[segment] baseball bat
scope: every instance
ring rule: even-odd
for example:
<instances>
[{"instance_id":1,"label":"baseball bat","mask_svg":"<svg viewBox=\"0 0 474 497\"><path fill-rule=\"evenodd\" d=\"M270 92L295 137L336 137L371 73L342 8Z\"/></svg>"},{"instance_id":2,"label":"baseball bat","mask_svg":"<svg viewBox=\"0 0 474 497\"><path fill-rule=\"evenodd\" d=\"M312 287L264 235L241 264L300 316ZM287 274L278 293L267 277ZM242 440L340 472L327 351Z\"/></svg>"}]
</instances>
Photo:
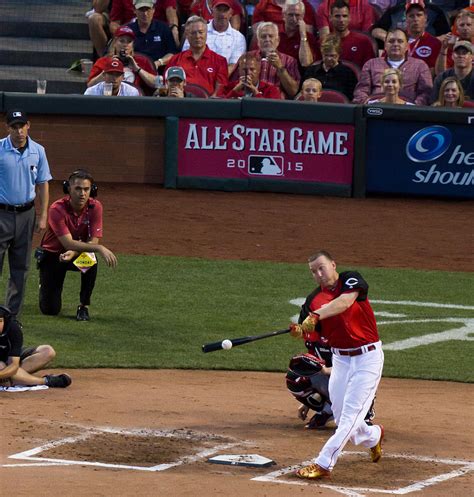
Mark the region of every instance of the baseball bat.
<instances>
[{"instance_id":1,"label":"baseball bat","mask_svg":"<svg viewBox=\"0 0 474 497\"><path fill-rule=\"evenodd\" d=\"M249 336L231 339L232 346L234 347L249 343L255 341L275 336L284 334L289 333L290 329L288 327L287 329L279 330L263 334L253 336ZM215 342L202 345L202 352L205 353L222 350L222 341L217 341L219 342Z\"/></svg>"}]
</instances>

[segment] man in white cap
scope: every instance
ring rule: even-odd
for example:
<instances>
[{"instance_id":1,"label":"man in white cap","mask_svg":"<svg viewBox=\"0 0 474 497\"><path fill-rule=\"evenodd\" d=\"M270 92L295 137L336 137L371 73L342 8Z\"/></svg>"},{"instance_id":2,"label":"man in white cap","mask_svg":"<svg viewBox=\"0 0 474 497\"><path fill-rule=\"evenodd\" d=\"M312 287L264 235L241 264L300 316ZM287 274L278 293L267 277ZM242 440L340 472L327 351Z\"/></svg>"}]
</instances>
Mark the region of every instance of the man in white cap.
<instances>
[{"instance_id":1,"label":"man in white cap","mask_svg":"<svg viewBox=\"0 0 474 497\"><path fill-rule=\"evenodd\" d=\"M161 0L157 3L156 0L113 0L110 15L110 30L113 35L119 27L134 21L136 16L135 9L139 9L146 6L153 7L153 18L164 22L168 24L173 34L176 44L179 44L178 19L176 5L176 0Z\"/></svg>"},{"instance_id":2,"label":"man in white cap","mask_svg":"<svg viewBox=\"0 0 474 497\"><path fill-rule=\"evenodd\" d=\"M171 31L167 24L154 18L155 4L154 0L135 0L134 4L135 10L136 20L127 26L132 29L135 36L134 43L134 50L139 53L146 55L152 59L157 69L161 66L165 66L173 55L178 52L175 40Z\"/></svg>"},{"instance_id":3,"label":"man in white cap","mask_svg":"<svg viewBox=\"0 0 474 497\"><path fill-rule=\"evenodd\" d=\"M112 96L139 96L140 94L137 88L127 83L123 83L124 73L124 67L122 62L116 58L110 58L106 63L103 72L104 81L102 81L93 86L87 88L84 94L87 95L107 95L106 89L110 84L112 88L111 93Z\"/></svg>"}]
</instances>

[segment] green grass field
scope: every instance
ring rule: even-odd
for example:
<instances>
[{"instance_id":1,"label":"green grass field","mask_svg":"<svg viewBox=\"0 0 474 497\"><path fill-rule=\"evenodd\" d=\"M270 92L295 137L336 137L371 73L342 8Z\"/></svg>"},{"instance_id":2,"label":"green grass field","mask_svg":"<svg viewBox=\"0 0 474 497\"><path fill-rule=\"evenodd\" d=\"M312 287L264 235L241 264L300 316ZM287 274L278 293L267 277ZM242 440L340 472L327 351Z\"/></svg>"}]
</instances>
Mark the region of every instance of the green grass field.
<instances>
[{"instance_id":1,"label":"green grass field","mask_svg":"<svg viewBox=\"0 0 474 497\"><path fill-rule=\"evenodd\" d=\"M304 350L303 342L285 335L249 344L226 351L203 354L201 348L202 343L255 334L286 328L291 317L299 313L299 307L289 301L304 297L313 289L313 282L305 264L235 261L221 261L187 258L121 255L116 271L101 265L91 308L91 322L75 322L75 310L78 302L79 274L68 274L63 295L63 311L58 317L41 316L37 304L38 273L34 268L30 273L27 297L22 319L26 344L51 343L59 353L54 366L72 368L104 367L139 368L190 368L275 371L285 371L291 355ZM370 284L369 294L376 312L382 339L386 347L384 376L473 382L474 378L474 308L472 300L473 273L357 268ZM393 342L438 333L463 328L470 340L451 339L401 350L388 350ZM450 308L379 303L378 301L409 301L456 305L468 308Z\"/></svg>"}]
</instances>

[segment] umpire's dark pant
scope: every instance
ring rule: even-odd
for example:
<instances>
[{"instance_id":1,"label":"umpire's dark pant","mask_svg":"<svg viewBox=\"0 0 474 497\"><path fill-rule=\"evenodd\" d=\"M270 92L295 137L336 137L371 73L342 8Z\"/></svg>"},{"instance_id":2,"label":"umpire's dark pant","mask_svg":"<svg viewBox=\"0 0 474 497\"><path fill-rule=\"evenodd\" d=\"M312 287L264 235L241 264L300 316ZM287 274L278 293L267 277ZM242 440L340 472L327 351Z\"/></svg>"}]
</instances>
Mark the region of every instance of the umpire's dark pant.
<instances>
[{"instance_id":1,"label":"umpire's dark pant","mask_svg":"<svg viewBox=\"0 0 474 497\"><path fill-rule=\"evenodd\" d=\"M35 223L35 209L32 207L25 211L17 212L13 212L0 209L0 276L2 272L5 254L8 253L10 275L8 280L5 304L11 310L13 315L16 316L21 312L25 293L27 276L30 263L32 241Z\"/></svg>"},{"instance_id":2,"label":"umpire's dark pant","mask_svg":"<svg viewBox=\"0 0 474 497\"><path fill-rule=\"evenodd\" d=\"M62 294L65 277L67 271L80 271L72 262L60 262L58 253L54 253L45 251L41 261L39 264L40 276L39 303L40 309L43 314L52 315L56 315L60 312L62 305ZM97 273L97 263L84 273L81 273L80 303L84 305L89 305L91 297L95 284Z\"/></svg>"}]
</instances>

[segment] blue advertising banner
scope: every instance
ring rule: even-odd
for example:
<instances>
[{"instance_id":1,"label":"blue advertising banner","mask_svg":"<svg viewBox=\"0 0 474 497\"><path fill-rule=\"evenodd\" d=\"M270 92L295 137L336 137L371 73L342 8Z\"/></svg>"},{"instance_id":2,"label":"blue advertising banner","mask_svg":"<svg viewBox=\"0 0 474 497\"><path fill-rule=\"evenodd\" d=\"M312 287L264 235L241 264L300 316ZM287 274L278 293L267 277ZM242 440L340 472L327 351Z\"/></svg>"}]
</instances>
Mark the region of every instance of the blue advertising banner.
<instances>
[{"instance_id":1,"label":"blue advertising banner","mask_svg":"<svg viewBox=\"0 0 474 497\"><path fill-rule=\"evenodd\" d=\"M469 125L447 124L440 125L417 122L381 120L368 120L368 139L366 163L368 193L394 193L453 197L474 198L474 127Z\"/></svg>"}]
</instances>

